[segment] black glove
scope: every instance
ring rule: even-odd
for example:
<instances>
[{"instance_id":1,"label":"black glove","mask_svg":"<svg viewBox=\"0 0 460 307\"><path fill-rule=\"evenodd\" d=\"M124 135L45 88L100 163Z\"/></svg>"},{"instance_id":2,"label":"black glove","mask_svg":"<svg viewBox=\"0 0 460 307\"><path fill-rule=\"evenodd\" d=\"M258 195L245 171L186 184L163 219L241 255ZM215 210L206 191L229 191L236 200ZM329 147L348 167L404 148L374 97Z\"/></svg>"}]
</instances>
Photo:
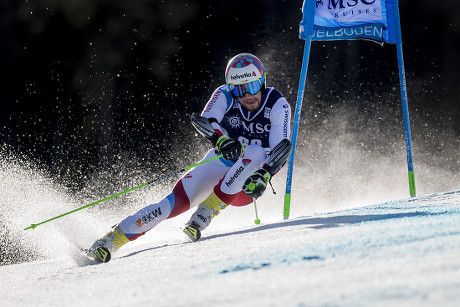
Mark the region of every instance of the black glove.
<instances>
[{"instance_id":1,"label":"black glove","mask_svg":"<svg viewBox=\"0 0 460 307\"><path fill-rule=\"evenodd\" d=\"M222 155L225 160L230 160L239 158L242 154L244 149L241 143L237 140L230 138L224 135L220 137L219 138L216 143L216 148Z\"/></svg>"},{"instance_id":2,"label":"black glove","mask_svg":"<svg viewBox=\"0 0 460 307\"><path fill-rule=\"evenodd\" d=\"M254 198L257 198L261 196L264 192L266 188L267 183L270 181L271 176L269 172L262 168L258 170L246 180L243 186L243 192L248 195Z\"/></svg>"}]
</instances>

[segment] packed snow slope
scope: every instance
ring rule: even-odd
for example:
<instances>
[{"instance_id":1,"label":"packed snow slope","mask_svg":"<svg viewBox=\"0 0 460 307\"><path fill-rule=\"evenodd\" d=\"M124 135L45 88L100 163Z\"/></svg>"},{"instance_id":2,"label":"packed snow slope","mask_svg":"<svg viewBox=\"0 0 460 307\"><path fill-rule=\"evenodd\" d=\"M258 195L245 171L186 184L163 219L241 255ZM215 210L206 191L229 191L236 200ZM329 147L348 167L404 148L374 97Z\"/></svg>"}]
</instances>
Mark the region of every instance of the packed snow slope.
<instances>
[{"instance_id":1,"label":"packed snow slope","mask_svg":"<svg viewBox=\"0 0 460 307\"><path fill-rule=\"evenodd\" d=\"M2 306L311 306L460 306L460 191L435 194L320 214L264 224L263 209L259 214L263 224L240 226L230 229L208 228L199 242L189 244L181 233L179 223L160 224L156 235L154 230L138 240L122 248L109 264L88 265L78 252L78 247L69 242L55 249L55 259L1 266L0 302ZM32 231L46 233L45 225ZM229 208L228 218L237 208Z\"/></svg>"}]
</instances>

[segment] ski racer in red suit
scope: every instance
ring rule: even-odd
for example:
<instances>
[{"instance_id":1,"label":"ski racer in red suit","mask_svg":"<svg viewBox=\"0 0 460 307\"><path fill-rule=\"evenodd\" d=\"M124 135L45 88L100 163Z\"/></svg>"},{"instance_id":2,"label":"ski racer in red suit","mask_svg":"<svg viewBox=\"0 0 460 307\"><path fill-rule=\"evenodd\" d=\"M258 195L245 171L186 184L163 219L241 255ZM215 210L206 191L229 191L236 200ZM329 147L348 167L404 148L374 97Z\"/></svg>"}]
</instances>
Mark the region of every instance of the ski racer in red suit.
<instances>
[{"instance_id":1,"label":"ski racer in red suit","mask_svg":"<svg viewBox=\"0 0 460 307\"><path fill-rule=\"evenodd\" d=\"M215 90L201 114L192 114L192 125L213 145L203 159L203 161L222 154L220 158L196 167L183 176L177 183L170 194L157 203L151 204L141 209L136 213L122 220L111 232L99 239L86 251L88 256L99 262L108 262L112 254L125 244L143 235L163 220L177 216L198 205L197 209L186 225L184 231L192 241L200 240L201 233L221 210L230 205L244 207L263 194L270 179L285 163L291 150L290 135L290 125L291 109L289 104L279 91L272 87L266 87L266 74L264 64L255 56L246 52L237 55L229 61L225 72L226 83Z\"/></svg>"}]
</instances>

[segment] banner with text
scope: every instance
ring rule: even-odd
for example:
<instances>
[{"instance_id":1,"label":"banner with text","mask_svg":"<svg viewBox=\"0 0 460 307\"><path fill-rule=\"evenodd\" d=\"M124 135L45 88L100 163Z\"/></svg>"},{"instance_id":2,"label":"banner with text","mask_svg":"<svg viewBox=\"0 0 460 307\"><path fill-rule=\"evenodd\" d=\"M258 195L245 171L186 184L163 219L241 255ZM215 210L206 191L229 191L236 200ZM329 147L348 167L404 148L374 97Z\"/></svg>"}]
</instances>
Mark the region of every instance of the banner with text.
<instances>
[{"instance_id":1,"label":"banner with text","mask_svg":"<svg viewBox=\"0 0 460 307\"><path fill-rule=\"evenodd\" d=\"M395 20L399 19L398 4L397 0L305 0L306 1L315 1L315 9L313 21L310 17L306 17L306 13L307 7L304 2L304 17L300 26L300 37L305 39L306 33L305 28L308 24L313 22L313 29L312 40L338 40L365 39L374 41L380 43L394 43L398 42Z\"/></svg>"}]
</instances>

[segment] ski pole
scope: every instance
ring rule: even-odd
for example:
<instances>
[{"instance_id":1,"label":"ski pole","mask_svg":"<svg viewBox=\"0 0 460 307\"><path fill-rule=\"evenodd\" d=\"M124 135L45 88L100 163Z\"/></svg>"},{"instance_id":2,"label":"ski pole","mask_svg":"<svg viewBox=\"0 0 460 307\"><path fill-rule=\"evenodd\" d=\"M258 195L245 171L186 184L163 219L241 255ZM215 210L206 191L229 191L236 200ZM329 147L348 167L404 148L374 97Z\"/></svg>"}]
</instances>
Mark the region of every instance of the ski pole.
<instances>
[{"instance_id":1,"label":"ski pole","mask_svg":"<svg viewBox=\"0 0 460 307\"><path fill-rule=\"evenodd\" d=\"M163 180L167 178L189 170L200 165L210 162L223 156L218 154L218 156L205 160L195 164L170 173L157 178L137 186L129 189L110 196L79 208L49 219L36 224L32 224L23 230L34 229L38 226L57 219L75 212L89 207L100 203L110 199L132 191Z\"/></svg>"},{"instance_id":2,"label":"ski pole","mask_svg":"<svg viewBox=\"0 0 460 307\"><path fill-rule=\"evenodd\" d=\"M253 200L255 211L256 218L254 222L256 224L260 224L260 219L258 217L258 213L256 203L256 198L253 198Z\"/></svg>"}]
</instances>

